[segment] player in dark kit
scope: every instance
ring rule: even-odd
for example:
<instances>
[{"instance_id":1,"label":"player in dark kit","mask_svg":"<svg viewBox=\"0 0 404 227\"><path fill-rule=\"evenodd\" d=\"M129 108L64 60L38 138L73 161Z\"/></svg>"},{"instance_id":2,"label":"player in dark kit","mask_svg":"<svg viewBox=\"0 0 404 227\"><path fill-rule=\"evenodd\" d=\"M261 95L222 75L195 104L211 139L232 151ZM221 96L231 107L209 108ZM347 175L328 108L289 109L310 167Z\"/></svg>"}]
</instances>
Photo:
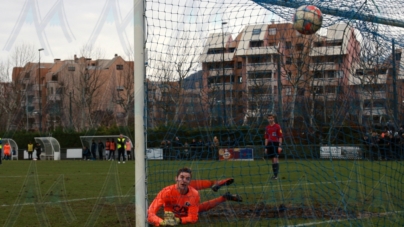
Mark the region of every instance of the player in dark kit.
<instances>
[{"instance_id":1,"label":"player in dark kit","mask_svg":"<svg viewBox=\"0 0 404 227\"><path fill-rule=\"evenodd\" d=\"M279 124L275 123L275 119L274 115L270 114L268 116L268 120L269 124L265 129L265 156L267 159L271 158L272 162L272 167L274 175L271 179L277 180L278 175L279 171L279 164L278 155L281 153L282 149L281 147L283 138L282 132L281 128Z\"/></svg>"}]
</instances>

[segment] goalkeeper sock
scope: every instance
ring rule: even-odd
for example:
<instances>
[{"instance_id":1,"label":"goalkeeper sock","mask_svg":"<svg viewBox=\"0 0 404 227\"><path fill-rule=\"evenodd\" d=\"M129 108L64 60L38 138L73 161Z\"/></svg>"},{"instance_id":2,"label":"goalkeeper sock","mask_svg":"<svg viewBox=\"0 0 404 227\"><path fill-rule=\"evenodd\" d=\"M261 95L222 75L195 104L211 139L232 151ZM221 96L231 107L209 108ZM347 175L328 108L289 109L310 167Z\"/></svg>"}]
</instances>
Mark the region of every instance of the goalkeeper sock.
<instances>
[{"instance_id":1,"label":"goalkeeper sock","mask_svg":"<svg viewBox=\"0 0 404 227\"><path fill-rule=\"evenodd\" d=\"M272 166L273 172L275 177L277 177L279 172L279 163L273 163Z\"/></svg>"},{"instance_id":2,"label":"goalkeeper sock","mask_svg":"<svg viewBox=\"0 0 404 227\"><path fill-rule=\"evenodd\" d=\"M214 183L214 181L208 180L191 180L190 185L191 186L197 190L207 189L208 188L212 187L212 186Z\"/></svg>"}]
</instances>

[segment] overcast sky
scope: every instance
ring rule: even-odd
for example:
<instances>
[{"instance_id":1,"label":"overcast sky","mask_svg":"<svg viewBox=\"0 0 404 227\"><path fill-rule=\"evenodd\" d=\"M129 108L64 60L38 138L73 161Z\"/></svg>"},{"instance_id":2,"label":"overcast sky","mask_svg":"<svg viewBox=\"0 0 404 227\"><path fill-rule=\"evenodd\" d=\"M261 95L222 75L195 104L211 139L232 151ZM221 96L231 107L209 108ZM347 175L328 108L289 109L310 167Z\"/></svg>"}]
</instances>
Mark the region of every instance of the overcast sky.
<instances>
[{"instance_id":1,"label":"overcast sky","mask_svg":"<svg viewBox=\"0 0 404 227\"><path fill-rule=\"evenodd\" d=\"M44 48L41 58L45 61L51 61L55 58L68 59L72 59L74 54L79 55L80 50L89 43L94 43L94 47L102 49L106 58L112 58L115 53L124 56L126 49L133 45L133 24L132 20L133 16L133 0L94 0L90 1L86 0L19 0L15 1L9 1L6 6L0 7L0 44L1 48L0 57L4 61L15 47L22 44L35 45L35 49ZM128 17L130 21L125 21Z\"/></svg>"},{"instance_id":2,"label":"overcast sky","mask_svg":"<svg viewBox=\"0 0 404 227\"><path fill-rule=\"evenodd\" d=\"M116 54L122 56L126 59L133 47L133 18L134 0L19 0L7 2L7 6L0 7L0 60L5 62L15 48L22 45L33 45L36 52L40 47L46 49L41 52L41 62L53 62L54 58L67 59L72 59L75 53L80 57L80 50L88 44L93 44L93 48L101 50L103 54L103 58L110 59ZM246 24L269 23L273 17L271 13L249 0L197 0L155 0L154 3L150 0L147 5L147 12L149 28L149 44L150 51L158 51L158 45L169 45L173 43L172 39L180 36L179 31L187 30L199 33L198 39L203 42L203 37L211 33L221 31L221 21L229 21L224 30L237 34Z\"/></svg>"}]
</instances>

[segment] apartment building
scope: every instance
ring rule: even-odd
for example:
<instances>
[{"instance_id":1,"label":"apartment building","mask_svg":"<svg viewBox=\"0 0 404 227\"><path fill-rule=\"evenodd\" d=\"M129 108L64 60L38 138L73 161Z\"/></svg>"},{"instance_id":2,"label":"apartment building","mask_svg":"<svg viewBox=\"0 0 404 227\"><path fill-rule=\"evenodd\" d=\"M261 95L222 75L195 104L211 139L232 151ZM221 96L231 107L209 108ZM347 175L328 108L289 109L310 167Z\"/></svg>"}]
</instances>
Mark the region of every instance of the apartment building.
<instances>
[{"instance_id":1,"label":"apartment building","mask_svg":"<svg viewBox=\"0 0 404 227\"><path fill-rule=\"evenodd\" d=\"M326 35L302 35L294 30L291 23L253 25L246 26L233 41L231 34L219 33L210 34L200 58L202 64L204 84L207 103L205 107L216 106L222 106L219 116L226 118L226 124L239 123L247 124L262 121L268 113L280 114L292 127L295 119L302 119L309 114L315 115L316 102L326 100L330 101L345 93L337 89L341 87L346 89L359 55L359 44L354 33L354 29L345 24L338 24L327 28Z\"/></svg>"},{"instance_id":2,"label":"apartment building","mask_svg":"<svg viewBox=\"0 0 404 227\"><path fill-rule=\"evenodd\" d=\"M73 59L67 60L54 59L52 63L40 63L40 68L37 63L28 63L20 69L13 72L13 81L21 92L19 99L20 103L21 111L27 120L24 128L31 130L51 131L58 127L70 127L79 130L89 127L96 127L100 125L123 124L128 118L130 114L133 116L133 98L134 81L133 77L134 65L132 61L126 61L121 57L116 55L111 59L97 59L93 60L89 58L79 57L75 55Z\"/></svg>"}]
</instances>

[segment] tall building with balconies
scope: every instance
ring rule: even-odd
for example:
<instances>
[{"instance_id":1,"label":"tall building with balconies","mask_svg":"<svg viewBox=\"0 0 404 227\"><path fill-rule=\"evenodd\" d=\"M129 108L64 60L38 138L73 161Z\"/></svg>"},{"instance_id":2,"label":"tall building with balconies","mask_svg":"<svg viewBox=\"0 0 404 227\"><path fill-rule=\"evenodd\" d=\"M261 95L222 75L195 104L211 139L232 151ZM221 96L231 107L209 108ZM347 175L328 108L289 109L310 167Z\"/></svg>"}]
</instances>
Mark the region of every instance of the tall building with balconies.
<instances>
[{"instance_id":1,"label":"tall building with balconies","mask_svg":"<svg viewBox=\"0 0 404 227\"><path fill-rule=\"evenodd\" d=\"M316 104L321 98L333 96L334 100L339 96L344 94L343 89L348 90L347 86L359 55L359 44L354 33L354 29L345 24L338 24L327 28L326 35L302 35L293 29L292 24L288 23L251 25L245 27L233 41L231 34L210 33L200 60L202 62L205 93L209 100L208 107L223 107L211 112L212 118L224 118L233 120L233 122L244 123L262 122L267 114L273 113L282 115L282 120L293 126L295 119L308 120L304 117L311 114L313 119L315 112ZM227 101L232 99L237 103ZM224 99L226 105L221 105ZM345 87L341 90L337 90L341 87Z\"/></svg>"}]
</instances>

